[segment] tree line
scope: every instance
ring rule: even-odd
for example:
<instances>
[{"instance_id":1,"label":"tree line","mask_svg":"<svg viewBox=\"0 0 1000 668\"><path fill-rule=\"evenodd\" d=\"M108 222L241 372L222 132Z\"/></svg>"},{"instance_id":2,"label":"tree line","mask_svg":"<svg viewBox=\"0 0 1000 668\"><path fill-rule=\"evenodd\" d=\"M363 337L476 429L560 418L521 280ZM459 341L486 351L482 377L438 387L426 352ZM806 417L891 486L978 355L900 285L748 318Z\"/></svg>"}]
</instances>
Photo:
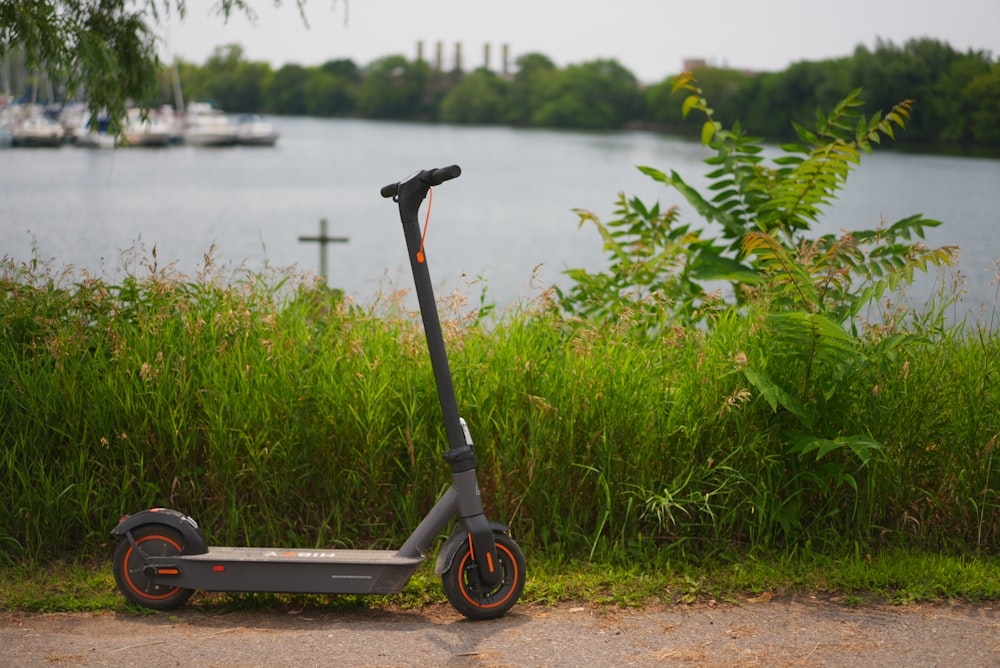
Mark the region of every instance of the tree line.
<instances>
[{"instance_id":1,"label":"tree line","mask_svg":"<svg viewBox=\"0 0 1000 668\"><path fill-rule=\"evenodd\" d=\"M616 60L595 60L559 68L544 54L530 53L519 57L510 77L487 69L440 71L423 61L392 54L362 66L349 59L332 60L315 67L288 63L275 70L268 62L248 62L240 45L219 46L202 65L179 61L161 68L159 94L151 87L147 104L175 103L173 78L179 77L185 99L211 100L228 112L389 119L466 124L494 124L583 129L650 128L682 133L698 131L693 125L683 123L681 104L671 93L675 75L647 87ZM819 108L830 108L848 92L861 87L867 113L884 110L905 99L914 99L913 117L905 135L896 139L903 144L967 147L1000 147L1000 62L986 51L958 51L946 42L922 37L899 45L879 39L872 49L860 44L850 56L820 61L800 61L780 72L755 72L704 65L692 70L714 107L716 118L727 124L739 121L773 141L795 138L788 119L809 124ZM32 84L23 51L8 52L3 87L27 98Z\"/></svg>"},{"instance_id":2,"label":"tree line","mask_svg":"<svg viewBox=\"0 0 1000 668\"><path fill-rule=\"evenodd\" d=\"M394 54L361 67L350 60L334 60L319 66L285 65L274 71L268 63L246 62L239 46L223 46L201 66L176 62L188 98L216 99L228 111L386 118L457 123L490 123L579 128L653 127L685 130L676 101L670 98L672 76L654 85L641 86L634 75L614 60L599 60L558 68L544 54L527 54L518 59L516 73L509 78L487 70L439 72L425 63ZM887 109L904 99L915 99L914 115L903 142L1000 147L1000 65L988 51L958 51L945 42L921 37L900 45L880 40L871 48L859 45L851 55L828 60L799 62L780 72L754 73L727 68L701 67L693 72L714 102L716 118L726 124L738 118L773 141L795 136L785 118L807 124L819 108L828 108L850 91L863 87L868 112ZM45 78L60 100L84 98L93 113L107 115L114 124L124 118L127 99L156 103L157 43L152 26L168 15L186 16L186 0L146 0L138 12L131 0L34 0L30 2L0 2L0 97L28 97L20 70L36 79ZM243 13L253 17L252 0L218 0L214 9L222 17Z\"/></svg>"},{"instance_id":3,"label":"tree line","mask_svg":"<svg viewBox=\"0 0 1000 668\"><path fill-rule=\"evenodd\" d=\"M247 61L239 44L218 47L202 66L179 61L164 74L163 101L173 101L169 75L179 75L186 99L211 100L227 111L327 117L352 117L466 124L497 124L582 129L612 129L642 127L681 132L698 130L683 123L680 101L670 94L674 75L650 86L641 86L635 75L615 60L600 59L559 68L544 54L530 53L517 58L513 75L507 76L487 69L440 71L423 61L392 54L362 66L349 59L332 60L318 66L287 64L274 71L268 63ZM774 141L795 136L787 119L810 124L818 108L830 108L850 90L862 87L867 113L888 109L903 99L914 99L912 122L900 141L911 144L940 144L960 146L1000 146L1000 62L984 51L959 52L943 41L920 37L901 45L879 40L873 48L859 45L851 56L821 61L800 61L779 72L752 72L706 65L693 70L723 124L741 120L744 125Z\"/></svg>"}]
</instances>

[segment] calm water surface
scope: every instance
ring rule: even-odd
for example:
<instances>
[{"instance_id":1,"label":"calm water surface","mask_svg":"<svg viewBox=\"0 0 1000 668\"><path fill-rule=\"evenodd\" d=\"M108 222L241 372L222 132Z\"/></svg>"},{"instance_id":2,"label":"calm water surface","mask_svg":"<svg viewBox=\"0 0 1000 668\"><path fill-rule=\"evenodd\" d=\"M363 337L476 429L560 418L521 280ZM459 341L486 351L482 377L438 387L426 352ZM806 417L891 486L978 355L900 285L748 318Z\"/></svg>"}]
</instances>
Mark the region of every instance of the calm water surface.
<instances>
[{"instance_id":1,"label":"calm water surface","mask_svg":"<svg viewBox=\"0 0 1000 668\"><path fill-rule=\"evenodd\" d=\"M477 301L482 290L499 305L536 293L529 280L537 270L537 286L563 281L562 272L571 267L602 268L601 240L591 228L578 228L574 207L611 217L618 191L683 207L691 221L690 208L675 194L636 171L637 164L678 171L692 185L704 185L703 149L696 143L639 132L588 134L502 128L470 128L343 120L275 118L283 134L276 148L222 148L171 147L159 150L14 149L0 151L0 254L22 261L38 257L116 278L131 249L149 254L155 244L159 266L172 262L184 273L197 273L211 247L217 264L260 270L267 265L313 271L318 268L319 247L297 241L300 235L316 235L321 217L329 220L329 233L351 240L328 248L330 282L362 301L394 286L409 288L405 249L394 204L378 195L380 187L420 169L456 163L463 167L463 177L435 189L427 252L439 292L458 288ZM1000 160L905 155L883 151L865 159L823 224L823 229L865 229L918 212L945 223L928 236L928 245L956 244L962 248L961 266L967 277L970 307L994 301L994 262L1000 255Z\"/></svg>"}]
</instances>

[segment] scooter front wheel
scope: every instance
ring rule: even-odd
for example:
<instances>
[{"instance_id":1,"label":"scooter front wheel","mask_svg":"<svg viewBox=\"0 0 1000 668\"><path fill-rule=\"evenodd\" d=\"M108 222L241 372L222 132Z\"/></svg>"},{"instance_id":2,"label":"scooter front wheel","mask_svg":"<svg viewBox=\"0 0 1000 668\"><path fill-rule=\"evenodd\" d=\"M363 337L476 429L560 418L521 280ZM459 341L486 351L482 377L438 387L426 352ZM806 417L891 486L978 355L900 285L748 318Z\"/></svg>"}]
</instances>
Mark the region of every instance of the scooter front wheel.
<instances>
[{"instance_id":1,"label":"scooter front wheel","mask_svg":"<svg viewBox=\"0 0 1000 668\"><path fill-rule=\"evenodd\" d=\"M184 548L183 537L179 531L163 525L151 524L140 526L131 532L132 541L126 536L121 539L116 547L112 562L113 572L117 585L124 596L130 601L141 606L158 610L167 610L180 606L192 595L193 590L155 583L147 576L145 558L151 556L174 556L182 553Z\"/></svg>"},{"instance_id":2,"label":"scooter front wheel","mask_svg":"<svg viewBox=\"0 0 1000 668\"><path fill-rule=\"evenodd\" d=\"M517 543L506 534L496 533L495 538L498 561L502 576L498 585L489 589L481 584L477 565L468 540L458 543L448 561L451 565L442 576L443 590L450 603L458 612L471 619L494 619L502 616L515 604L523 591L526 573L524 557Z\"/></svg>"}]
</instances>

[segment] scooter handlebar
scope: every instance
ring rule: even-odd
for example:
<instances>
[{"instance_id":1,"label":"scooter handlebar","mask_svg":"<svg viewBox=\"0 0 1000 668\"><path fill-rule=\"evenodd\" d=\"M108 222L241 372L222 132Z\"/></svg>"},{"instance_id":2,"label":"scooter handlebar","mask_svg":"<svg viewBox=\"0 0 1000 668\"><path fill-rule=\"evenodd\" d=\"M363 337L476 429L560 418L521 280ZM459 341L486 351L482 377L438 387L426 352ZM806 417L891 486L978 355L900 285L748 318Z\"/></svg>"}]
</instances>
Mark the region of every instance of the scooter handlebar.
<instances>
[{"instance_id":1,"label":"scooter handlebar","mask_svg":"<svg viewBox=\"0 0 1000 668\"><path fill-rule=\"evenodd\" d=\"M418 180L430 187L437 186L444 182L458 177L461 173L461 169L457 164L444 167L421 171L408 178L403 181L387 185L381 188L381 195L386 198L394 197L399 193L400 186L413 180Z\"/></svg>"},{"instance_id":2,"label":"scooter handlebar","mask_svg":"<svg viewBox=\"0 0 1000 668\"><path fill-rule=\"evenodd\" d=\"M435 186L452 179L456 178L461 175L461 169L457 164L431 170L428 176L428 185Z\"/></svg>"}]
</instances>

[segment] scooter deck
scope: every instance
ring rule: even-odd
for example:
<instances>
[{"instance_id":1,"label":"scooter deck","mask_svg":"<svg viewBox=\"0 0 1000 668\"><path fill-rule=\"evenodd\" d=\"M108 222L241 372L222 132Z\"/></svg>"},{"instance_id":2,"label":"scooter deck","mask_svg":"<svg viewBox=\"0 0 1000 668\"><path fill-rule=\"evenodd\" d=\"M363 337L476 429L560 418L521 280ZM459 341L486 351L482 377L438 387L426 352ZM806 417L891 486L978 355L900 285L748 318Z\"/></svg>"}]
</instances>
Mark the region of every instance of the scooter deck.
<instances>
[{"instance_id":1,"label":"scooter deck","mask_svg":"<svg viewBox=\"0 0 1000 668\"><path fill-rule=\"evenodd\" d=\"M283 593L392 594L400 592L421 562L420 558L398 556L398 552L382 550L296 549L283 548L209 547L208 553L165 557L148 557L146 564L156 570L152 577L156 582L185 588L224 592L229 591Z\"/></svg>"},{"instance_id":2,"label":"scooter deck","mask_svg":"<svg viewBox=\"0 0 1000 668\"><path fill-rule=\"evenodd\" d=\"M209 547L207 553L195 555L184 555L185 560L196 561L231 561L235 562L254 561L288 561L292 563L381 564L394 564L398 565L420 563L421 559L398 556L398 552L387 550L331 549L265 548L243 547Z\"/></svg>"}]
</instances>

